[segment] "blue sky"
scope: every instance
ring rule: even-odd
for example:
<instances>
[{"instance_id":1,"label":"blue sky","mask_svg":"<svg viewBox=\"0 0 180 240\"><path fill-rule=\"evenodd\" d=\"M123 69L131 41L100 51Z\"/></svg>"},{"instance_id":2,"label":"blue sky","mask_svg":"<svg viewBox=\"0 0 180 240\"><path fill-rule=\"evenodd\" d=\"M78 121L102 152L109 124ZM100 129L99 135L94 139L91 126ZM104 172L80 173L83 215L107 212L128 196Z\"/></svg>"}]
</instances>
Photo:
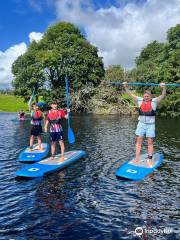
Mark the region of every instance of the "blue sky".
<instances>
[{"instance_id":1,"label":"blue sky","mask_svg":"<svg viewBox=\"0 0 180 240\"><path fill-rule=\"evenodd\" d=\"M144 46L155 40L162 42L166 40L166 33L169 28L177 25L180 21L180 0L90 0L2 0L0 4L0 88L9 87L13 78L11 70L12 63L22 54L26 52L28 46L32 40L40 40L49 25L59 21L65 21L73 23L81 29L90 43L98 47L99 51L99 56L103 57L105 67L115 64L121 64L124 68L129 69L134 66L134 60Z\"/></svg>"},{"instance_id":2,"label":"blue sky","mask_svg":"<svg viewBox=\"0 0 180 240\"><path fill-rule=\"evenodd\" d=\"M3 51L13 45L21 42L25 42L29 44L28 34L33 31L38 32L43 32L47 29L48 25L55 21L56 21L56 16L54 6L55 1L53 0L6 0L2 0L0 7L0 50ZM123 0L119 1L115 0L93 0L92 3L95 9L103 8L106 9L112 7L110 6L122 7L129 3L134 3L137 5L142 5L146 0Z\"/></svg>"},{"instance_id":3,"label":"blue sky","mask_svg":"<svg viewBox=\"0 0 180 240\"><path fill-rule=\"evenodd\" d=\"M15 44L22 42L29 43L28 34L33 31L40 32L44 32L52 20L55 19L55 13L50 4L48 6L45 2L47 1L41 1L45 4L36 5L32 5L31 1L25 0L7 0L1 1L0 12L0 50L3 51ZM39 3L40 1L35 1Z\"/></svg>"}]
</instances>

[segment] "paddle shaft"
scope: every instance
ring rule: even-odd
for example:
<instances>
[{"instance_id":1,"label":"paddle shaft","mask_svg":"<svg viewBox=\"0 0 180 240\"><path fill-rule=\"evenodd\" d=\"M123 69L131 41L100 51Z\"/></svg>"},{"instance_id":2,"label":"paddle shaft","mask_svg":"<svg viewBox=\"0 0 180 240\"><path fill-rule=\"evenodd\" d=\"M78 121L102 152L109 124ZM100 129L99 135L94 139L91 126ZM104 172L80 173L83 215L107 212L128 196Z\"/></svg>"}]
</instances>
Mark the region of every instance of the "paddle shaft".
<instances>
[{"instance_id":1,"label":"paddle shaft","mask_svg":"<svg viewBox=\"0 0 180 240\"><path fill-rule=\"evenodd\" d=\"M70 144L73 144L75 141L75 137L73 131L70 127L70 114L68 110L68 140ZM68 84L68 79L66 75L66 96L67 104L67 108L69 111L69 104L70 106L69 101Z\"/></svg>"},{"instance_id":2,"label":"paddle shaft","mask_svg":"<svg viewBox=\"0 0 180 240\"><path fill-rule=\"evenodd\" d=\"M69 98L68 85L68 79L66 75L66 99L67 105L67 109L69 109ZM70 126L70 114L68 111L68 129Z\"/></svg>"},{"instance_id":3,"label":"paddle shaft","mask_svg":"<svg viewBox=\"0 0 180 240\"><path fill-rule=\"evenodd\" d=\"M34 95L35 91L35 88L33 88L33 91L29 101L30 113L32 109L32 103L35 93Z\"/></svg>"},{"instance_id":4,"label":"paddle shaft","mask_svg":"<svg viewBox=\"0 0 180 240\"><path fill-rule=\"evenodd\" d=\"M149 83L135 82L127 82L127 85L138 86L160 86L160 84L158 83ZM166 83L168 84L164 84L165 86L174 87L180 87L180 84L170 83ZM111 85L123 85L123 83L119 82L110 82Z\"/></svg>"}]
</instances>

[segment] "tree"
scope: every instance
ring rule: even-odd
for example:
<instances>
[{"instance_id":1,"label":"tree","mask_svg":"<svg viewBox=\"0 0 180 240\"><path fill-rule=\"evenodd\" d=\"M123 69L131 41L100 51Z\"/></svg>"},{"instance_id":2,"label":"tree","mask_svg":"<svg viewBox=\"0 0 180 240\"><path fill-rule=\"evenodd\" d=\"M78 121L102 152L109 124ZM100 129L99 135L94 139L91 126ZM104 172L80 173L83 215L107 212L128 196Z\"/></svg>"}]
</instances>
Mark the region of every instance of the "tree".
<instances>
[{"instance_id":1,"label":"tree","mask_svg":"<svg viewBox=\"0 0 180 240\"><path fill-rule=\"evenodd\" d=\"M169 43L169 47L170 45L172 49L180 49L180 24L177 24L176 27L170 28L167 33L167 40Z\"/></svg>"},{"instance_id":2,"label":"tree","mask_svg":"<svg viewBox=\"0 0 180 240\"><path fill-rule=\"evenodd\" d=\"M108 67L105 72L105 78L104 78L106 82L120 82L124 81L125 77L125 72L122 66L120 65L112 65Z\"/></svg>"},{"instance_id":3,"label":"tree","mask_svg":"<svg viewBox=\"0 0 180 240\"><path fill-rule=\"evenodd\" d=\"M65 77L68 76L70 89L74 93L82 90L86 86L98 86L104 75L104 71L102 58L98 57L98 49L90 44L80 32L79 29L70 23L60 22L48 28L43 37L38 43L33 42L29 47L27 52L16 60L12 69L15 79L13 83L16 93L24 96L31 88L35 86L38 93L42 89L48 91L52 98L56 97L63 103L65 104Z\"/></svg>"},{"instance_id":4,"label":"tree","mask_svg":"<svg viewBox=\"0 0 180 240\"><path fill-rule=\"evenodd\" d=\"M15 78L12 83L13 86L15 90L15 94L24 97L25 100L27 100L28 96L32 94L33 89L35 89L36 94L43 86L45 81L45 77L44 72L41 66L40 62L36 61L36 54L38 45L39 44L34 41L33 42L26 53L22 55L13 63L12 68L12 73L14 74Z\"/></svg>"},{"instance_id":5,"label":"tree","mask_svg":"<svg viewBox=\"0 0 180 240\"><path fill-rule=\"evenodd\" d=\"M140 54L136 59L135 61L137 65L137 66L142 64L146 61L153 60L153 62L157 62L159 58L159 56L163 51L164 47L164 43L158 43L157 41L153 41L153 42L149 44L144 48L143 49Z\"/></svg>"},{"instance_id":6,"label":"tree","mask_svg":"<svg viewBox=\"0 0 180 240\"><path fill-rule=\"evenodd\" d=\"M169 29L167 33L167 42L163 43L159 43L155 41L149 44L142 50L140 54L136 59L136 67L132 71L131 75L134 76L134 81L161 83L159 82L172 83L180 83L180 23L174 27ZM178 115L180 107L179 94L179 89L175 88L168 88L169 95L166 101L161 104L160 110L164 115L164 111L170 115ZM157 94L160 90L157 88L152 88L153 92Z\"/></svg>"}]
</instances>

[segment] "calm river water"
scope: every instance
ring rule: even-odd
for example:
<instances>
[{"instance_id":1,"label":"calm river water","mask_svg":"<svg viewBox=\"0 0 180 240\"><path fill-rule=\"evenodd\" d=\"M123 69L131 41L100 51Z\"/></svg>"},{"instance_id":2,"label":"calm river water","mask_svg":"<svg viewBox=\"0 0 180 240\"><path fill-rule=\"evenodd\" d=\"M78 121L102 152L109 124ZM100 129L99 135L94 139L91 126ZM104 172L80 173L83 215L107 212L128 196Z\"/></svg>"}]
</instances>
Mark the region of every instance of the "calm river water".
<instances>
[{"instance_id":1,"label":"calm river water","mask_svg":"<svg viewBox=\"0 0 180 240\"><path fill-rule=\"evenodd\" d=\"M116 179L114 171L123 163L134 155L136 118L116 116L85 115L72 117L72 127L76 135L76 143L72 146L68 145L66 140L66 150L81 149L87 152L88 156L68 168L39 179L28 180L15 178L15 172L23 166L17 160L19 154L28 143L29 135L29 122L19 123L16 119L16 113L0 113L0 120L0 227L0 240L9 239L24 240L28 239L35 240L66 240L96 239L100 240L135 239L180 239L180 224L179 209L180 169L179 165L180 155L180 119L157 119L157 137L155 141L155 150L164 153L165 161L154 173L139 182L132 182ZM136 227L143 228L143 234L139 237L135 232ZM45 142L47 136L43 136ZM144 151L146 146L144 143Z\"/></svg>"}]
</instances>

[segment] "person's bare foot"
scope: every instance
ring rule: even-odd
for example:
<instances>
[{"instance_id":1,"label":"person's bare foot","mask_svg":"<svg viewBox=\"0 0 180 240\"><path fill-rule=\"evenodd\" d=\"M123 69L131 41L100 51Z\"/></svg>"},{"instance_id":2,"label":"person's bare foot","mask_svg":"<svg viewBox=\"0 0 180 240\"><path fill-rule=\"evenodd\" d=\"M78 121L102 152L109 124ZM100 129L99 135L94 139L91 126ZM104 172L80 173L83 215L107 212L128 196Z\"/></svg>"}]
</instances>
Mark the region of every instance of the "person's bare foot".
<instances>
[{"instance_id":1,"label":"person's bare foot","mask_svg":"<svg viewBox=\"0 0 180 240\"><path fill-rule=\"evenodd\" d=\"M151 168L154 166L154 161L153 160L148 158L147 161L148 166Z\"/></svg>"},{"instance_id":2,"label":"person's bare foot","mask_svg":"<svg viewBox=\"0 0 180 240\"><path fill-rule=\"evenodd\" d=\"M64 162L65 158L64 160L64 156L60 156L62 157L59 159L59 162Z\"/></svg>"},{"instance_id":3,"label":"person's bare foot","mask_svg":"<svg viewBox=\"0 0 180 240\"><path fill-rule=\"evenodd\" d=\"M34 150L34 149L30 147L29 149L28 147L28 151L31 152Z\"/></svg>"},{"instance_id":4,"label":"person's bare foot","mask_svg":"<svg viewBox=\"0 0 180 240\"><path fill-rule=\"evenodd\" d=\"M34 151L39 150L38 144L37 146L36 144L33 148Z\"/></svg>"},{"instance_id":5,"label":"person's bare foot","mask_svg":"<svg viewBox=\"0 0 180 240\"><path fill-rule=\"evenodd\" d=\"M54 160L55 156L56 155L51 155L50 160Z\"/></svg>"},{"instance_id":6,"label":"person's bare foot","mask_svg":"<svg viewBox=\"0 0 180 240\"><path fill-rule=\"evenodd\" d=\"M134 159L130 162L133 163L138 163L140 161L138 159Z\"/></svg>"},{"instance_id":7,"label":"person's bare foot","mask_svg":"<svg viewBox=\"0 0 180 240\"><path fill-rule=\"evenodd\" d=\"M43 152L45 149L44 148L40 148L39 151Z\"/></svg>"}]
</instances>

